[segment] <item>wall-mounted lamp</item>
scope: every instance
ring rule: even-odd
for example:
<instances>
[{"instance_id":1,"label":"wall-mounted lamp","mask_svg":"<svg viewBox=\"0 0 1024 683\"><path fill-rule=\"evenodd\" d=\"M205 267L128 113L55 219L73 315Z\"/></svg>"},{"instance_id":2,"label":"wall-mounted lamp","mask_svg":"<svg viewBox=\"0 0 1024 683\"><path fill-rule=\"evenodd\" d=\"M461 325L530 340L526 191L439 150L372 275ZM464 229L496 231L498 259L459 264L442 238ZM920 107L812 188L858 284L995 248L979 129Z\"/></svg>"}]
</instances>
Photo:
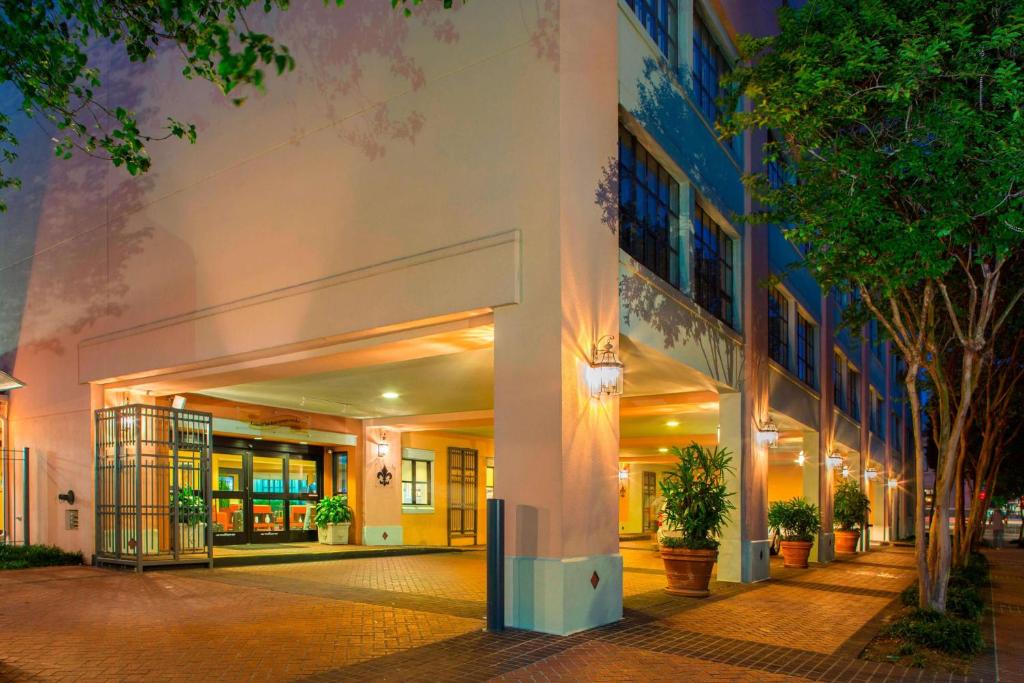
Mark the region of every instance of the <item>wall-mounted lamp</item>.
<instances>
[{"instance_id":1,"label":"wall-mounted lamp","mask_svg":"<svg viewBox=\"0 0 1024 683\"><path fill-rule=\"evenodd\" d=\"M628 481L629 475L629 471L628 467L624 467L618 470L618 476L620 487L620 492L619 490L620 497L626 497L626 486Z\"/></svg>"},{"instance_id":2,"label":"wall-mounted lamp","mask_svg":"<svg viewBox=\"0 0 1024 683\"><path fill-rule=\"evenodd\" d=\"M382 431L377 444L377 455L379 458L383 458L387 457L390 451L390 445L387 441L387 433Z\"/></svg>"},{"instance_id":3,"label":"wall-mounted lamp","mask_svg":"<svg viewBox=\"0 0 1024 683\"><path fill-rule=\"evenodd\" d=\"M878 469L874 466L868 466L865 470L865 478L869 480L875 480L878 475Z\"/></svg>"},{"instance_id":4,"label":"wall-mounted lamp","mask_svg":"<svg viewBox=\"0 0 1024 683\"><path fill-rule=\"evenodd\" d=\"M25 384L6 372L0 371L0 391L7 391L24 387Z\"/></svg>"},{"instance_id":5,"label":"wall-mounted lamp","mask_svg":"<svg viewBox=\"0 0 1024 683\"><path fill-rule=\"evenodd\" d=\"M843 456L838 451L834 451L827 456L828 464L833 467L837 468L842 466L844 462Z\"/></svg>"},{"instance_id":6,"label":"wall-mounted lamp","mask_svg":"<svg viewBox=\"0 0 1024 683\"><path fill-rule=\"evenodd\" d=\"M603 395L616 396L623 394L623 385L624 365L618 358L615 352L613 343L614 337L609 334L599 340L593 347L589 373L589 383L592 396L599 397Z\"/></svg>"},{"instance_id":7,"label":"wall-mounted lamp","mask_svg":"<svg viewBox=\"0 0 1024 683\"><path fill-rule=\"evenodd\" d=\"M770 416L766 422L758 427L757 434L757 440L759 444L767 446L769 448L773 448L777 446L779 437L779 428Z\"/></svg>"},{"instance_id":8,"label":"wall-mounted lamp","mask_svg":"<svg viewBox=\"0 0 1024 683\"><path fill-rule=\"evenodd\" d=\"M186 397L179 395L175 395L172 400L172 407L177 410L184 410L186 403Z\"/></svg>"},{"instance_id":9,"label":"wall-mounted lamp","mask_svg":"<svg viewBox=\"0 0 1024 683\"><path fill-rule=\"evenodd\" d=\"M806 456L803 450L801 450L798 455L795 461L801 467L805 465L806 461Z\"/></svg>"},{"instance_id":10,"label":"wall-mounted lamp","mask_svg":"<svg viewBox=\"0 0 1024 683\"><path fill-rule=\"evenodd\" d=\"M890 477L887 482L888 489L894 489L898 488L898 480L894 477Z\"/></svg>"},{"instance_id":11,"label":"wall-mounted lamp","mask_svg":"<svg viewBox=\"0 0 1024 683\"><path fill-rule=\"evenodd\" d=\"M842 467L842 476L847 479L850 475L850 469L849 465L844 464Z\"/></svg>"}]
</instances>

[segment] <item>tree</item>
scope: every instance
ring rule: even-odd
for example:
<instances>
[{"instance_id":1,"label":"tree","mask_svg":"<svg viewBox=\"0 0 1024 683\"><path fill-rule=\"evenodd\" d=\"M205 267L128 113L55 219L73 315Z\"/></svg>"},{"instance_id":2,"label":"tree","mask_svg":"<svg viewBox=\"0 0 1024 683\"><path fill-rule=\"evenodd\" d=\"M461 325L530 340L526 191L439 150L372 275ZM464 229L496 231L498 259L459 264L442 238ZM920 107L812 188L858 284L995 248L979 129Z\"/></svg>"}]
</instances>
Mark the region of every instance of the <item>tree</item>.
<instances>
[{"instance_id":1,"label":"tree","mask_svg":"<svg viewBox=\"0 0 1024 683\"><path fill-rule=\"evenodd\" d=\"M741 95L749 100L748 108L731 107L721 132L727 136L749 128L775 130L774 141L764 147L766 158L783 164L790 160L798 182L772 187L763 173L746 178L754 197L767 208L749 220L787 224L790 240L811 245L805 264L823 286L859 293L859 308L877 319L907 366L904 380L911 409L918 483L923 480L920 379L925 372L934 393L938 458L934 496L936 511L948 506L964 426L988 349L1024 293L1024 284L1003 277L1009 262L1020 257L1024 235L1024 188L1019 159L1024 158L1024 0L811 0L799 9L781 8L777 36L739 41L745 60L726 79L734 105ZM933 515L927 543L925 539L923 490L918 486L916 536L921 605L944 612L951 551L947 515ZM941 359L952 352L959 359L957 378L946 373ZM995 306L1002 287L1008 289L1003 308Z\"/></svg>"},{"instance_id":2,"label":"tree","mask_svg":"<svg viewBox=\"0 0 1024 683\"><path fill-rule=\"evenodd\" d=\"M167 46L180 52L184 78L208 80L240 106L250 90L263 91L268 70L280 75L296 66L287 46L276 43L270 35L251 29L246 13L286 11L291 0L148 0L0 0L0 83L10 84L22 95L21 112L50 128L56 157L67 159L76 151L105 158L134 175L150 169L146 144L171 137L195 142L195 125L169 118L161 131L140 131L135 112L99 97L103 73L90 63L90 51L103 42L122 48L132 62L146 62ZM15 161L18 141L10 129L10 117L0 112L0 190L20 187L20 179L4 173L1 164ZM425 0L389 0L393 8L402 7L406 15ZM324 5L342 6L346 0L323 0ZM436 0L449 9L454 0ZM7 207L0 200L0 212Z\"/></svg>"}]
</instances>

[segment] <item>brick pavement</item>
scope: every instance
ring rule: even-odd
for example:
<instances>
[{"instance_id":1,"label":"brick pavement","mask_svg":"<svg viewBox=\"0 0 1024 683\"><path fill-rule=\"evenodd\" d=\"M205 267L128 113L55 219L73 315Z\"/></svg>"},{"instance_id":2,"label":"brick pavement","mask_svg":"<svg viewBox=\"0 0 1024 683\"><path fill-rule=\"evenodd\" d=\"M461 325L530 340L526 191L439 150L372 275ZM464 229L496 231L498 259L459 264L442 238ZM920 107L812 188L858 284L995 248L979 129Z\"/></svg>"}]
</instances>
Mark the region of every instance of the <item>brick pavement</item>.
<instances>
[{"instance_id":1,"label":"brick pavement","mask_svg":"<svg viewBox=\"0 0 1024 683\"><path fill-rule=\"evenodd\" d=\"M840 680L844 681L951 680L947 676L854 659L877 628L877 616L913 578L912 556L908 550L890 549L804 571L773 566L773 580L753 585L713 584L713 597L700 601L666 595L657 554L641 546L624 548L625 619L616 624L563 638L514 630L498 635L483 632L484 569L482 553L354 559L303 564L205 570L164 571L142 574L80 567L0 572L0 680L76 681L277 680L503 680L614 681L639 680L752 681ZM997 596L1006 628L1020 628L1024 607L1019 578ZM995 571L1020 576L1020 566Z\"/></svg>"}]
</instances>

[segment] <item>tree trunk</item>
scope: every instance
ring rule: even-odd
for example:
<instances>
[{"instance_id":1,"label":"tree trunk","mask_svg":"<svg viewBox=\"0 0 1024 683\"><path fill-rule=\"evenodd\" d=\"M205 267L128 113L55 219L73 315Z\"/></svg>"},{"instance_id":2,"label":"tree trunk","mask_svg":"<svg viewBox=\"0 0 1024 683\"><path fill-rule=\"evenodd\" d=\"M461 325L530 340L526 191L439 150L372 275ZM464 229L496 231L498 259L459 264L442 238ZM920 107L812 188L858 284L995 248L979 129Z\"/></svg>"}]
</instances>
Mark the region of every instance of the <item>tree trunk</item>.
<instances>
[{"instance_id":1,"label":"tree trunk","mask_svg":"<svg viewBox=\"0 0 1024 683\"><path fill-rule=\"evenodd\" d=\"M954 494L955 505L953 547L953 553L952 562L954 566L963 566L966 556L964 549L967 526L965 519L964 500L963 490L964 486L963 476L966 447L965 439L961 439L960 452L954 482L955 489Z\"/></svg>"},{"instance_id":2,"label":"tree trunk","mask_svg":"<svg viewBox=\"0 0 1024 683\"><path fill-rule=\"evenodd\" d=\"M917 366L909 364L905 380L908 399L910 403L914 451L915 475L915 558L918 570L919 582L919 606L928 607L927 597L931 590L926 553L925 530L925 508L924 477L925 461L923 443L920 397L917 390Z\"/></svg>"}]
</instances>

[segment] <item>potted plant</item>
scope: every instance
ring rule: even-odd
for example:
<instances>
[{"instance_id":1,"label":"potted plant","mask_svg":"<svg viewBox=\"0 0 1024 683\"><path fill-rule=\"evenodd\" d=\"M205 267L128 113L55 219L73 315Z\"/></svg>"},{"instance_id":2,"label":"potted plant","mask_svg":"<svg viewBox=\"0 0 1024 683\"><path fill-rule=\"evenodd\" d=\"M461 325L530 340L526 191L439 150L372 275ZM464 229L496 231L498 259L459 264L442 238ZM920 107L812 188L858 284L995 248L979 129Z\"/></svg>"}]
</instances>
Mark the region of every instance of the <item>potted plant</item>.
<instances>
[{"instance_id":1,"label":"potted plant","mask_svg":"<svg viewBox=\"0 0 1024 683\"><path fill-rule=\"evenodd\" d=\"M835 490L833 505L833 517L836 529L836 552L843 553L854 553L861 533L860 526L866 520L870 510L870 499L860 488L857 482L851 479L847 479L838 483Z\"/></svg>"},{"instance_id":2,"label":"potted plant","mask_svg":"<svg viewBox=\"0 0 1024 683\"><path fill-rule=\"evenodd\" d=\"M206 533L207 511L205 498L201 494L190 487L180 487L177 492L177 516L174 520L178 528L179 550L193 550L206 548ZM171 512L174 517L173 506Z\"/></svg>"},{"instance_id":3,"label":"potted plant","mask_svg":"<svg viewBox=\"0 0 1024 683\"><path fill-rule=\"evenodd\" d=\"M348 544L349 530L353 516L352 510L347 504L347 495L336 495L321 499L317 504L315 512L314 521L318 529L318 539L320 543L332 545L339 544Z\"/></svg>"},{"instance_id":4,"label":"potted plant","mask_svg":"<svg viewBox=\"0 0 1024 683\"><path fill-rule=\"evenodd\" d=\"M800 496L787 501L775 501L769 506L768 517L769 527L782 538L781 549L785 567L807 568L809 555L815 535L821 530L820 517L817 507Z\"/></svg>"},{"instance_id":5,"label":"potted plant","mask_svg":"<svg viewBox=\"0 0 1024 683\"><path fill-rule=\"evenodd\" d=\"M726 449L706 448L694 443L683 449L673 447L672 452L679 459L674 469L666 474L660 485L665 500L663 533L659 533L660 553L665 566L668 585L666 591L673 594L694 597L707 597L710 576L718 555L719 536L728 514L734 508L725 481L725 474L730 471L731 456Z\"/></svg>"}]
</instances>

